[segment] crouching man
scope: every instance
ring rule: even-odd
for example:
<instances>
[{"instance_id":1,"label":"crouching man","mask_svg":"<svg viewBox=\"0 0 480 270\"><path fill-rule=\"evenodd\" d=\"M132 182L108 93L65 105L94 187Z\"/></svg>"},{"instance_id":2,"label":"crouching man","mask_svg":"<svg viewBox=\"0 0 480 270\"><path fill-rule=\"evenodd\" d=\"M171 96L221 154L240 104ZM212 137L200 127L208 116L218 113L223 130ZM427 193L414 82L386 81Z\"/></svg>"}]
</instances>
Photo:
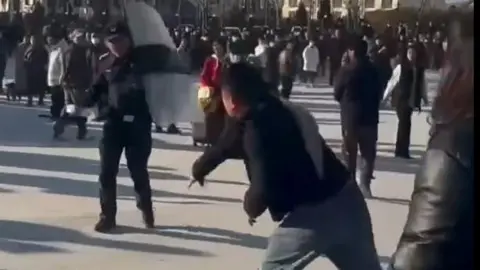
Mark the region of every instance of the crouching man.
<instances>
[{"instance_id":1,"label":"crouching man","mask_svg":"<svg viewBox=\"0 0 480 270\"><path fill-rule=\"evenodd\" d=\"M250 188L245 192L244 209L247 214L249 223L253 225L256 219L268 209L272 218L278 225L270 238L261 270L303 269L322 254L327 257L341 270L381 270L374 243L370 216L364 199L356 183L352 180L343 164L339 161L318 132L318 127L313 117L304 109L270 94L268 85L262 80L262 76L255 68L239 62L230 66L225 72L222 88L222 99L228 115L242 122L244 128L242 137L244 157L249 172Z\"/></svg>"}]
</instances>

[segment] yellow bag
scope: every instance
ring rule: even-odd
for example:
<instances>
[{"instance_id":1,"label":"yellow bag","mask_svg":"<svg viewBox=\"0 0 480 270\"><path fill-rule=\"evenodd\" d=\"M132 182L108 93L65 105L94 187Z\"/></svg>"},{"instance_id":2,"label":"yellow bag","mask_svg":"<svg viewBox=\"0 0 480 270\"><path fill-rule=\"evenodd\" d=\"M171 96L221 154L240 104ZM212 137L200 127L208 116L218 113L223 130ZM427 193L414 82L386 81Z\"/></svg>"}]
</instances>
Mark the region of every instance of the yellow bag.
<instances>
[{"instance_id":1,"label":"yellow bag","mask_svg":"<svg viewBox=\"0 0 480 270\"><path fill-rule=\"evenodd\" d=\"M216 98L214 96L214 90L213 88L208 86L203 85L199 87L198 92L198 97L197 95L198 102L200 109L206 113L215 111L216 110L217 102Z\"/></svg>"}]
</instances>

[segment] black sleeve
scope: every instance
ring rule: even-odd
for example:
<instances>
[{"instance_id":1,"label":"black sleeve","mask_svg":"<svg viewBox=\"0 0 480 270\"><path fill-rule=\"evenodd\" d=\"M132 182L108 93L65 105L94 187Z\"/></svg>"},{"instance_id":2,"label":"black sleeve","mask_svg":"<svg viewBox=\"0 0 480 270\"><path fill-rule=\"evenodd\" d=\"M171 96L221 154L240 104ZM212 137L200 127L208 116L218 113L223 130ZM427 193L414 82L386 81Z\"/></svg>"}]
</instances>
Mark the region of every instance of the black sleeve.
<instances>
[{"instance_id":1,"label":"black sleeve","mask_svg":"<svg viewBox=\"0 0 480 270\"><path fill-rule=\"evenodd\" d=\"M416 176L413 194L406 223L395 253L391 260L391 268L396 270L419 269L425 270L446 269L472 269L474 268L459 267L460 260L464 264L468 264L468 250L473 250L473 240L467 240L473 237L473 216L474 192L473 175L454 157L442 150L434 149L427 151L422 167ZM456 267L447 263L450 259L455 260ZM459 224L471 224L463 227ZM463 239L459 244L457 239ZM470 216L472 220L468 221Z\"/></svg>"},{"instance_id":2,"label":"black sleeve","mask_svg":"<svg viewBox=\"0 0 480 270\"><path fill-rule=\"evenodd\" d=\"M105 77L104 75L101 75L95 83L87 91L87 95L85 103L87 103L84 105L88 107L92 107L99 101L103 94L107 94L109 86L108 87L108 82Z\"/></svg>"},{"instance_id":3,"label":"black sleeve","mask_svg":"<svg viewBox=\"0 0 480 270\"><path fill-rule=\"evenodd\" d=\"M244 206L249 205L264 206L262 207L255 207L255 209L244 209L251 218L255 218L261 215L266 209L266 203L268 202L266 186L267 183L273 183L277 179L281 179L282 175L277 175L278 170L277 169L273 158L268 158L275 155L277 151L276 151L267 145L273 145L266 140L275 140L275 135L263 134L267 129L255 127L251 125L246 128L244 142L245 152L249 162L250 182L251 184L249 189L245 195L245 201Z\"/></svg>"},{"instance_id":4,"label":"black sleeve","mask_svg":"<svg viewBox=\"0 0 480 270\"><path fill-rule=\"evenodd\" d=\"M222 132L218 141L213 145L205 150L203 154L193 163L192 168L192 177L198 180L202 179L215 169L219 165L225 161L229 156L230 151L237 146L238 141L238 137L243 135L240 130L239 125L236 121L231 119L227 119L225 127Z\"/></svg>"},{"instance_id":5,"label":"black sleeve","mask_svg":"<svg viewBox=\"0 0 480 270\"><path fill-rule=\"evenodd\" d=\"M344 68L346 67L343 67L339 70L334 82L334 97L337 102L341 102L342 97L343 97L347 82L347 80L346 76L347 70Z\"/></svg>"}]
</instances>

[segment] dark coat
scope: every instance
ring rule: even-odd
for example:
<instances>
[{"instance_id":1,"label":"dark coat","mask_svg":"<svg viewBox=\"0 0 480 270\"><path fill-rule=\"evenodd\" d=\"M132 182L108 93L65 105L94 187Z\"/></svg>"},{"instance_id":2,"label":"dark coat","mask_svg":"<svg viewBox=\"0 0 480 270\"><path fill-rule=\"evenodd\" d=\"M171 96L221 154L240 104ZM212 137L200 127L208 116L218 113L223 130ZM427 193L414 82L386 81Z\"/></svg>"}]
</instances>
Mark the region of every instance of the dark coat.
<instances>
[{"instance_id":1,"label":"dark coat","mask_svg":"<svg viewBox=\"0 0 480 270\"><path fill-rule=\"evenodd\" d=\"M48 57L48 53L46 49L43 45L40 44L36 45L30 45L25 52L24 58L25 62L26 75L27 83L27 93L34 95L46 91L47 87L47 71Z\"/></svg>"},{"instance_id":2,"label":"dark coat","mask_svg":"<svg viewBox=\"0 0 480 270\"><path fill-rule=\"evenodd\" d=\"M340 103L341 111L342 127L349 128L355 126L377 126L379 119L379 104L383 90L379 80L378 72L374 65L367 58L358 61L354 61L341 68L335 82L334 91L334 98Z\"/></svg>"},{"instance_id":3,"label":"dark coat","mask_svg":"<svg viewBox=\"0 0 480 270\"><path fill-rule=\"evenodd\" d=\"M391 260L390 270L435 270L474 269L473 262L474 221L474 195L475 191L474 164L474 128L473 119L437 130L430 140L422 166L416 175L414 188L407 221L396 250Z\"/></svg>"},{"instance_id":4,"label":"dark coat","mask_svg":"<svg viewBox=\"0 0 480 270\"><path fill-rule=\"evenodd\" d=\"M398 110L401 110L405 108L420 109L421 107L422 96L423 96L425 90L425 69L422 67L411 65L408 61L404 61L401 65L401 74L399 83L397 88L393 91L392 96L391 105Z\"/></svg>"},{"instance_id":5,"label":"dark coat","mask_svg":"<svg viewBox=\"0 0 480 270\"><path fill-rule=\"evenodd\" d=\"M210 147L205 149L205 152L193 163L192 170L192 176L196 179L202 179L215 169L215 168L228 159L235 158L244 159L242 136L243 138L243 123L236 120L230 117L226 117L224 128L217 142Z\"/></svg>"}]
</instances>

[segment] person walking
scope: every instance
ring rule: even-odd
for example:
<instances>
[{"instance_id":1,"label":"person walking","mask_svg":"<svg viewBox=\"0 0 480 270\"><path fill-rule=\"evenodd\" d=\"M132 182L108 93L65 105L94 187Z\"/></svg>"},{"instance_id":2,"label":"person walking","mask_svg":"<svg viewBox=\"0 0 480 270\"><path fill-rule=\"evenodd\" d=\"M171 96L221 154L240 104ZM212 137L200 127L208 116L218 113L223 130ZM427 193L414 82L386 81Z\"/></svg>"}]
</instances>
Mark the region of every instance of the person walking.
<instances>
[{"instance_id":1,"label":"person walking","mask_svg":"<svg viewBox=\"0 0 480 270\"><path fill-rule=\"evenodd\" d=\"M349 170L352 181L356 181L357 157L357 153L359 148L362 158L363 165L359 183L360 189L366 198L371 198L371 194L370 185L373 174L376 155L376 148L378 132L379 114L379 107L381 99L382 89L377 68L371 62L367 55L368 44L363 40L359 38L352 42L347 51L350 62L341 68L335 81L334 92L335 99L340 103L344 153L345 160Z\"/></svg>"},{"instance_id":2,"label":"person walking","mask_svg":"<svg viewBox=\"0 0 480 270\"><path fill-rule=\"evenodd\" d=\"M319 58L319 51L316 45L314 40L310 40L308 45L307 45L303 51L302 55L303 61L303 71L305 74L307 82L311 87L314 87L316 77L317 77L318 72L317 70L320 63Z\"/></svg>"}]
</instances>

